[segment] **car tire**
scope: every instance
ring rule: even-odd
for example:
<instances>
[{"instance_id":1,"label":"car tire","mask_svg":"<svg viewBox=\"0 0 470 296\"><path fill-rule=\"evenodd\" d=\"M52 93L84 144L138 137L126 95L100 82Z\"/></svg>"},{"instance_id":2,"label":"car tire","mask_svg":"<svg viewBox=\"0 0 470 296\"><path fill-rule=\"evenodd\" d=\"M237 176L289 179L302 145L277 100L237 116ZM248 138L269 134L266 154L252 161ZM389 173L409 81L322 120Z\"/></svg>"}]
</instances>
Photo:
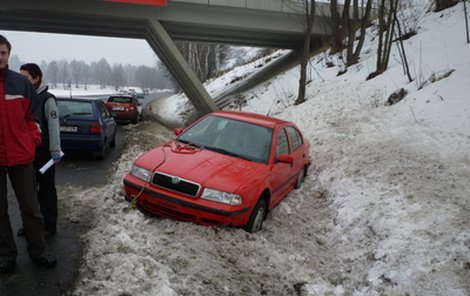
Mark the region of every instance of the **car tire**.
<instances>
[{"instance_id":1,"label":"car tire","mask_svg":"<svg viewBox=\"0 0 470 296\"><path fill-rule=\"evenodd\" d=\"M136 119L132 119L131 122L133 124L137 124L138 122L138 118L134 118Z\"/></svg>"},{"instance_id":2,"label":"car tire","mask_svg":"<svg viewBox=\"0 0 470 296\"><path fill-rule=\"evenodd\" d=\"M109 144L110 149L111 148L114 148L116 145L116 131L113 135L112 139Z\"/></svg>"},{"instance_id":3,"label":"car tire","mask_svg":"<svg viewBox=\"0 0 470 296\"><path fill-rule=\"evenodd\" d=\"M267 213L267 207L265 199L261 198L256 205L249 219L248 223L244 226L245 231L249 232L250 233L254 233L260 231Z\"/></svg>"},{"instance_id":4,"label":"car tire","mask_svg":"<svg viewBox=\"0 0 470 296\"><path fill-rule=\"evenodd\" d=\"M100 160L104 159L106 154L108 144L107 146L107 141L106 138L102 145L99 151L95 152L95 157Z\"/></svg>"},{"instance_id":5,"label":"car tire","mask_svg":"<svg viewBox=\"0 0 470 296\"><path fill-rule=\"evenodd\" d=\"M305 179L306 173L305 168L302 168L298 175L296 182L294 186L295 189L299 189L304 181Z\"/></svg>"}]
</instances>

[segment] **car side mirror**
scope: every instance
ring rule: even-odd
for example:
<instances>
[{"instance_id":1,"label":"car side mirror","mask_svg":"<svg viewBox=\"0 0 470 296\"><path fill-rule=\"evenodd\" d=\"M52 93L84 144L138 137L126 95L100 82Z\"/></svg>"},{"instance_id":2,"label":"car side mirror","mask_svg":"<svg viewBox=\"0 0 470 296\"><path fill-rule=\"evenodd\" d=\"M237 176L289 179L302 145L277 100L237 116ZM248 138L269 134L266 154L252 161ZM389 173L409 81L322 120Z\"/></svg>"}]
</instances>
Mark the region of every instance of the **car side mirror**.
<instances>
[{"instance_id":1,"label":"car side mirror","mask_svg":"<svg viewBox=\"0 0 470 296\"><path fill-rule=\"evenodd\" d=\"M283 163L287 163L292 165L294 161L293 157L289 155L285 154L284 154L277 156L277 161Z\"/></svg>"},{"instance_id":2,"label":"car side mirror","mask_svg":"<svg viewBox=\"0 0 470 296\"><path fill-rule=\"evenodd\" d=\"M173 133L177 136L178 136L183 132L183 128L175 128L173 131Z\"/></svg>"}]
</instances>

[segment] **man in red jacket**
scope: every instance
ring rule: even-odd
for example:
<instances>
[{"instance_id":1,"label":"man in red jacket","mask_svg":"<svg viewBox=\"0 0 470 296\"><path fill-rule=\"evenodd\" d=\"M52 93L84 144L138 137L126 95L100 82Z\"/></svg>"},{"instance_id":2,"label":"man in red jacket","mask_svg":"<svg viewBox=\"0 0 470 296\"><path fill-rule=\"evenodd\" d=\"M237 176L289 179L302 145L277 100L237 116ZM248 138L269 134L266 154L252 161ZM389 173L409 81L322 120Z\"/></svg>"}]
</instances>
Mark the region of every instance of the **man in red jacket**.
<instances>
[{"instance_id":1,"label":"man in red jacket","mask_svg":"<svg viewBox=\"0 0 470 296\"><path fill-rule=\"evenodd\" d=\"M31 84L23 75L8 69L8 62L11 50L11 45L5 37L0 34L0 273L7 273L15 269L16 263L17 251L8 213L7 184L7 175L9 177L19 205L23 221L24 231L28 246L28 252L31 259L37 265L48 268L55 267L56 259L45 251L44 221L38 204L35 173L33 163L36 147L41 143L41 135L38 123L40 119L40 104L37 104L36 92Z\"/></svg>"}]
</instances>

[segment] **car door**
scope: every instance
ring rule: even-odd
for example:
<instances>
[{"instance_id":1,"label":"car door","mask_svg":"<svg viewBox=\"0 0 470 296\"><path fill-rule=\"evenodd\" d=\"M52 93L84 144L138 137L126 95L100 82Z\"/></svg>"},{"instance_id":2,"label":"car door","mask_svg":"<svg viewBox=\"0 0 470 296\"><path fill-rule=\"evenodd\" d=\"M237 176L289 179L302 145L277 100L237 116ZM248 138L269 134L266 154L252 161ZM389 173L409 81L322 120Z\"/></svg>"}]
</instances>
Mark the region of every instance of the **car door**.
<instances>
[{"instance_id":1,"label":"car door","mask_svg":"<svg viewBox=\"0 0 470 296\"><path fill-rule=\"evenodd\" d=\"M103 127L106 138L110 141L114 136L114 134L116 130L116 124L112 116L107 109L104 103L102 102L98 102L98 105L101 119L103 123Z\"/></svg>"},{"instance_id":2,"label":"car door","mask_svg":"<svg viewBox=\"0 0 470 296\"><path fill-rule=\"evenodd\" d=\"M308 156L303 146L304 142L301 134L296 127L292 126L288 126L285 128L289 140L290 154L293 158L294 162L293 161L292 171L291 173L295 175L295 179L296 177L302 168L303 170L304 164L308 162Z\"/></svg>"},{"instance_id":3,"label":"car door","mask_svg":"<svg viewBox=\"0 0 470 296\"><path fill-rule=\"evenodd\" d=\"M289 140L286 131L284 127L278 129L273 145L275 145L275 156L271 167L270 180L271 192L272 196L271 200L272 200L270 207L274 206L276 204L289 192L291 187L293 183L292 177L293 173L292 164L278 161L277 159L279 155L290 154Z\"/></svg>"}]
</instances>

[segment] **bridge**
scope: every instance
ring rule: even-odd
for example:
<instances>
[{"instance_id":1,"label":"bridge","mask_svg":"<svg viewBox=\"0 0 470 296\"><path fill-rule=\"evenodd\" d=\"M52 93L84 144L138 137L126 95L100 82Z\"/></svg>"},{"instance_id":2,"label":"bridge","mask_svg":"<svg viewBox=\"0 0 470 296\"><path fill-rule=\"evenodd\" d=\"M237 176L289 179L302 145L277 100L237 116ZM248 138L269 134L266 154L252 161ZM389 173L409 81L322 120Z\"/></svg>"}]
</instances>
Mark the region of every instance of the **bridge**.
<instances>
[{"instance_id":1,"label":"bridge","mask_svg":"<svg viewBox=\"0 0 470 296\"><path fill-rule=\"evenodd\" d=\"M249 46L296 49L302 48L303 40L303 27L305 8L302 1L288 0L168 0L166 6L158 6L111 2L99 0L0 0L0 29L9 30L104 36L145 39L179 84L187 96L202 114L219 109L174 44L173 40L218 43ZM328 3L317 3L314 29L312 33L313 43L330 33Z\"/></svg>"}]
</instances>

